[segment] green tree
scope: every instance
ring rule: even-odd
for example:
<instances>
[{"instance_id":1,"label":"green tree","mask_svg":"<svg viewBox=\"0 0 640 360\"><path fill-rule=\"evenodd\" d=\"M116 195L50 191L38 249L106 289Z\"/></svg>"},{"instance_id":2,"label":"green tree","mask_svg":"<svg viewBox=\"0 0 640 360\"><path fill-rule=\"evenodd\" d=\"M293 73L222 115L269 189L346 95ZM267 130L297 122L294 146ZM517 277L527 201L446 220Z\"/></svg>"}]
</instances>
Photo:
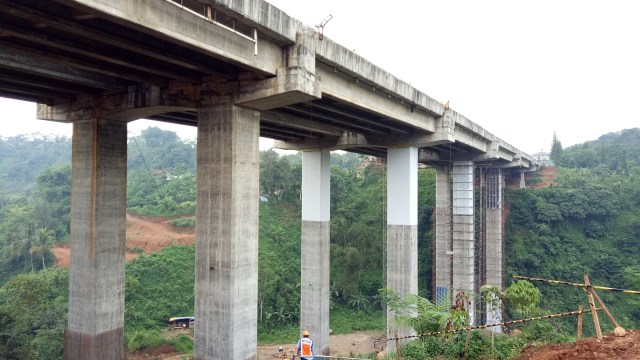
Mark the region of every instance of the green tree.
<instances>
[{"instance_id":1,"label":"green tree","mask_svg":"<svg viewBox=\"0 0 640 360\"><path fill-rule=\"evenodd\" d=\"M550 157L553 162L557 165L561 164L562 158L562 153L563 151L561 143L558 139L555 132L554 133L551 148Z\"/></svg>"},{"instance_id":2,"label":"green tree","mask_svg":"<svg viewBox=\"0 0 640 360\"><path fill-rule=\"evenodd\" d=\"M51 272L47 278L43 273L21 274L11 279L5 286L0 289L0 320L2 327L0 334L0 352L8 359L62 359L62 347L64 327L66 322L66 317L68 297L68 272L58 269Z\"/></svg>"}]
</instances>

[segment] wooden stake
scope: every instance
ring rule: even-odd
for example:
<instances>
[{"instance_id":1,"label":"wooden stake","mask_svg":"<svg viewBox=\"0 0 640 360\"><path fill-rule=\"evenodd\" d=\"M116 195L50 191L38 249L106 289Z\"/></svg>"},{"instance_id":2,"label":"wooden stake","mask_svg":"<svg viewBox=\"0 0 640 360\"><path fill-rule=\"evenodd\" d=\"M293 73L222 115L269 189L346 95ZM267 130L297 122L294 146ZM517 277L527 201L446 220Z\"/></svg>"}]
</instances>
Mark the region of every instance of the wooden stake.
<instances>
[{"instance_id":1,"label":"wooden stake","mask_svg":"<svg viewBox=\"0 0 640 360\"><path fill-rule=\"evenodd\" d=\"M579 305L578 307L578 311L577 330L577 334L576 341L580 341L582 338L582 324L583 320L582 313L582 305Z\"/></svg>"},{"instance_id":2,"label":"wooden stake","mask_svg":"<svg viewBox=\"0 0 640 360\"><path fill-rule=\"evenodd\" d=\"M586 288L588 296L588 300L591 311L598 340L602 340L603 338L601 329L596 309L595 307L594 298L592 294L589 290L591 289L591 287L588 275L584 275L584 281L587 286Z\"/></svg>"},{"instance_id":3,"label":"wooden stake","mask_svg":"<svg viewBox=\"0 0 640 360\"><path fill-rule=\"evenodd\" d=\"M397 359L400 360L402 359L400 347L398 336L398 332L396 330L395 332L395 339L397 355Z\"/></svg>"},{"instance_id":4,"label":"wooden stake","mask_svg":"<svg viewBox=\"0 0 640 360\"><path fill-rule=\"evenodd\" d=\"M623 336L626 334L626 330L617 323L617 322L606 306L605 306L603 302L599 296L593 288L590 288L588 291L594 296L599 303L601 307L605 312L610 321L614 324L615 328L614 328L613 332L615 336Z\"/></svg>"},{"instance_id":5,"label":"wooden stake","mask_svg":"<svg viewBox=\"0 0 640 360\"><path fill-rule=\"evenodd\" d=\"M616 327L620 327L619 325L608 309L604 304L600 297L599 296L592 287L587 290L593 295L600 305L601 309L602 308L609 319L614 325Z\"/></svg>"}]
</instances>

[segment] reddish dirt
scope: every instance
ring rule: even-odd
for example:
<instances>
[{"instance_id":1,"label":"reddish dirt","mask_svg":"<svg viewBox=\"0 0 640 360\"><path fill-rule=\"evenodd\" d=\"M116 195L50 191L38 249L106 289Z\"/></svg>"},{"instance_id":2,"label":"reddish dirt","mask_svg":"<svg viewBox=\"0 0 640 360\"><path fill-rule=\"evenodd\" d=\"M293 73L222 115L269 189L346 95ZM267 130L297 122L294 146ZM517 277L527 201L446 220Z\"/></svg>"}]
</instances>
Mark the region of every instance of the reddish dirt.
<instances>
[{"instance_id":1,"label":"reddish dirt","mask_svg":"<svg viewBox=\"0 0 640 360\"><path fill-rule=\"evenodd\" d=\"M530 345L525 348L523 352L516 360L594 360L599 359L622 360L640 360L640 331L632 330L622 337L617 337L610 334L604 336L602 341L592 338L585 339L576 343L555 344L541 345L543 346Z\"/></svg>"},{"instance_id":2,"label":"reddish dirt","mask_svg":"<svg viewBox=\"0 0 640 360\"><path fill-rule=\"evenodd\" d=\"M557 168L553 166L545 166L541 168L539 173L540 177L540 182L531 185L530 187L535 189L540 188L545 188L550 186L557 175Z\"/></svg>"},{"instance_id":3,"label":"reddish dirt","mask_svg":"<svg viewBox=\"0 0 640 360\"><path fill-rule=\"evenodd\" d=\"M184 245L189 245L195 243L195 235L193 230L182 232L177 230L170 225L170 220L160 218L144 219L132 216L127 214L126 219L127 224L126 231L126 244L127 250L125 254L126 261L134 259L139 255L139 251L142 250L146 253L156 252L165 247L173 244ZM70 244L66 243L57 245L51 249L56 258L56 267L68 268L70 261ZM135 249L141 249L137 251L131 251Z\"/></svg>"},{"instance_id":4,"label":"reddish dirt","mask_svg":"<svg viewBox=\"0 0 640 360\"><path fill-rule=\"evenodd\" d=\"M377 353L381 351L385 337L383 332L358 332L356 333L330 336L330 351L332 356L347 356L352 355ZM183 359L184 354L176 353L171 347L166 346L159 348L154 348L144 349L132 354L128 354L127 359L130 360L157 359L166 360L176 360ZM295 344L276 344L272 345L259 345L257 351L257 360L270 360L283 359L282 354L278 352L278 348L282 347L285 355L284 359L290 359L291 352L295 351ZM165 337L171 337L181 333L193 337L193 330L176 329L167 331Z\"/></svg>"},{"instance_id":5,"label":"reddish dirt","mask_svg":"<svg viewBox=\"0 0 640 360\"><path fill-rule=\"evenodd\" d=\"M535 189L544 188L551 186L557 175L557 168L553 166L545 166L540 168L539 172L525 172L525 180L527 188ZM520 189L520 180L519 173L510 177L505 178L505 185L509 188L516 189ZM540 180L536 183L532 183L532 178L537 178Z\"/></svg>"},{"instance_id":6,"label":"reddish dirt","mask_svg":"<svg viewBox=\"0 0 640 360\"><path fill-rule=\"evenodd\" d=\"M330 352L332 356L343 356L368 354L375 353L379 353L385 345L385 334L382 332L369 331L348 334L336 335L330 335ZM283 347L285 354L291 354L295 349L295 344L277 344L273 345L264 345L258 346L257 360L269 360L282 359L281 355L278 351L278 347ZM285 359L290 359L290 357L285 357Z\"/></svg>"}]
</instances>

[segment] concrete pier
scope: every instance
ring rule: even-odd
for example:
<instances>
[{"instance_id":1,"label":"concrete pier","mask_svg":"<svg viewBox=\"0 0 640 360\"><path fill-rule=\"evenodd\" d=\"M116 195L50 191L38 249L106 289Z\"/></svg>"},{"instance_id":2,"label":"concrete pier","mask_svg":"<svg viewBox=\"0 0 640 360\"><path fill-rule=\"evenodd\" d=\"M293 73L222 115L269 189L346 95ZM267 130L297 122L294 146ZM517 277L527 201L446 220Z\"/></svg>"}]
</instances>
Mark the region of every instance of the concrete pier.
<instances>
[{"instance_id":1,"label":"concrete pier","mask_svg":"<svg viewBox=\"0 0 640 360\"><path fill-rule=\"evenodd\" d=\"M485 176L485 192L486 196L485 205L486 209L485 218L485 240L483 257L485 266L484 284L496 285L502 291L503 271L503 235L502 198L503 176L501 169L487 169ZM485 318L486 324L502 323L502 308L498 302L497 307L487 305L485 311ZM500 333L502 329L500 326L492 327L492 331Z\"/></svg>"},{"instance_id":2,"label":"concrete pier","mask_svg":"<svg viewBox=\"0 0 640 360\"><path fill-rule=\"evenodd\" d=\"M308 156L305 167L315 169L320 183L302 192L307 199L319 191L318 204L303 200L302 246L312 250L303 254L301 325L311 332L322 353L328 352L328 251L329 235L327 150L350 151L388 159L387 287L403 295L417 293L417 153L420 148L425 165L450 166L453 158L470 160L452 164L452 183L441 182L436 212L436 295L458 290L473 291L479 275L474 273L473 159L510 172L535 170L539 165L534 159L467 118L330 38L319 39L318 32L265 1L184 1L77 0L55 2L55 6L44 6L47 1L20 1L0 7L1 18L6 21L0 60L10 76L0 76L0 89L7 97L39 103L37 118L75 124L73 159L72 252L70 279L69 321L64 343L67 359L120 359L124 358L123 311L126 172L126 121L143 118L198 127L196 236L195 359L256 359L257 333L258 215L259 135L276 140L276 148L324 152ZM395 331L394 314L388 313L389 334ZM487 227L499 221L491 214ZM526 186L522 172L519 186ZM443 195L452 190L453 200ZM59 58L62 43L65 59Z\"/></svg>"},{"instance_id":3,"label":"concrete pier","mask_svg":"<svg viewBox=\"0 0 640 360\"><path fill-rule=\"evenodd\" d=\"M72 360L97 359L124 359L124 261L125 245L127 134L126 121L110 121L94 118L92 110L74 113L87 115L88 119L76 119L73 124L72 155L71 254L69 281L68 323L65 335L65 359Z\"/></svg>"},{"instance_id":4,"label":"concrete pier","mask_svg":"<svg viewBox=\"0 0 640 360\"><path fill-rule=\"evenodd\" d=\"M433 274L434 278L433 291L433 299L437 305L441 306L447 309L450 307L452 298L452 257L453 253L452 244L452 213L451 190L451 167L444 165L436 168L436 204L433 215L435 220L433 256Z\"/></svg>"},{"instance_id":5,"label":"concrete pier","mask_svg":"<svg viewBox=\"0 0 640 360\"><path fill-rule=\"evenodd\" d=\"M195 360L218 359L255 359L257 350L257 293L258 259L259 153L259 112L233 105L232 96L220 96L209 100L198 109L197 160L196 254L195 305ZM221 89L215 93L229 94L228 89Z\"/></svg>"},{"instance_id":6,"label":"concrete pier","mask_svg":"<svg viewBox=\"0 0 640 360\"><path fill-rule=\"evenodd\" d=\"M453 161L452 179L453 185L452 214L453 230L452 234L453 248L453 282L454 298L459 291L474 293L475 273L474 265L475 257L474 210L474 194L473 190L474 170L474 164L470 161ZM467 308L472 324L474 323L474 300L470 297L470 306Z\"/></svg>"},{"instance_id":7,"label":"concrete pier","mask_svg":"<svg viewBox=\"0 0 640 360\"><path fill-rule=\"evenodd\" d=\"M303 151L302 168L302 219L301 242L301 284L300 325L301 331L306 330L310 331L316 354L329 355L329 309L330 297L329 292L330 282L330 151Z\"/></svg>"},{"instance_id":8,"label":"concrete pier","mask_svg":"<svg viewBox=\"0 0 640 360\"><path fill-rule=\"evenodd\" d=\"M405 295L418 293L417 234L417 148L410 147L406 148L388 148L387 164L387 288L395 291L402 299ZM399 336L411 335L415 332L411 328L398 327L394 320L396 313L388 309L387 314L387 338L394 337L396 330ZM387 346L387 351L394 351L396 347L394 341L388 341ZM401 314L405 316L412 314Z\"/></svg>"}]
</instances>

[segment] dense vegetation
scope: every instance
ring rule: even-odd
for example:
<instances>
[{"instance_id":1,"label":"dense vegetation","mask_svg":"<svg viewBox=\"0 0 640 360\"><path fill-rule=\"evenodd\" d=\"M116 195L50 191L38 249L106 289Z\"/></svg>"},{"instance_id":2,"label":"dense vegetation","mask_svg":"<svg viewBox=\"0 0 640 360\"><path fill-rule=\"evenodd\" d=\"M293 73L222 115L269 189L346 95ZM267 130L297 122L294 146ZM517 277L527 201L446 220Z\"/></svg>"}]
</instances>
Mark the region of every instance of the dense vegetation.
<instances>
[{"instance_id":1,"label":"dense vegetation","mask_svg":"<svg viewBox=\"0 0 640 360\"><path fill-rule=\"evenodd\" d=\"M506 205L509 211L506 233L506 274L581 282L583 274L589 274L593 284L640 290L640 220L640 129L605 135L595 141L564 149L554 135L551 157L559 167L559 176L550 188L531 190L505 190ZM0 318L0 358L60 359L66 315L68 271L52 268L54 258L48 250L54 243L69 240L70 176L69 156L70 140L64 138L36 140L19 137L1 140L0 179ZM332 154L331 199L331 327L336 333L385 328L383 306L390 301L378 291L384 286L385 167L356 154ZM299 318L301 155L281 155L269 150L260 155L260 229L258 322L260 341L294 342ZM173 133L151 127L129 141L127 209L134 214L174 218L177 226L193 226L195 203L195 144L182 141ZM129 350L166 343L161 333L169 317L193 315L194 247L171 246L156 254L144 255L126 265L125 335ZM419 296L431 298L431 210L434 205L434 172L425 168L419 171ZM524 313L506 302L506 319L575 310L579 304L588 305L582 290L535 283L542 293L540 304ZM527 341L555 333L560 340L573 332L573 319L533 324L524 338L497 339L495 351L505 358ZM466 338L456 335L447 339L428 338L410 345L404 357L416 359L436 355L460 356ZM640 301L630 295L601 292L603 299L624 327L637 328L640 323ZM474 333L470 340L473 353L486 354L488 339ZM168 341L183 352L190 352L193 343L185 336ZM457 312L425 306L427 323L432 323L430 316Z\"/></svg>"}]
</instances>

